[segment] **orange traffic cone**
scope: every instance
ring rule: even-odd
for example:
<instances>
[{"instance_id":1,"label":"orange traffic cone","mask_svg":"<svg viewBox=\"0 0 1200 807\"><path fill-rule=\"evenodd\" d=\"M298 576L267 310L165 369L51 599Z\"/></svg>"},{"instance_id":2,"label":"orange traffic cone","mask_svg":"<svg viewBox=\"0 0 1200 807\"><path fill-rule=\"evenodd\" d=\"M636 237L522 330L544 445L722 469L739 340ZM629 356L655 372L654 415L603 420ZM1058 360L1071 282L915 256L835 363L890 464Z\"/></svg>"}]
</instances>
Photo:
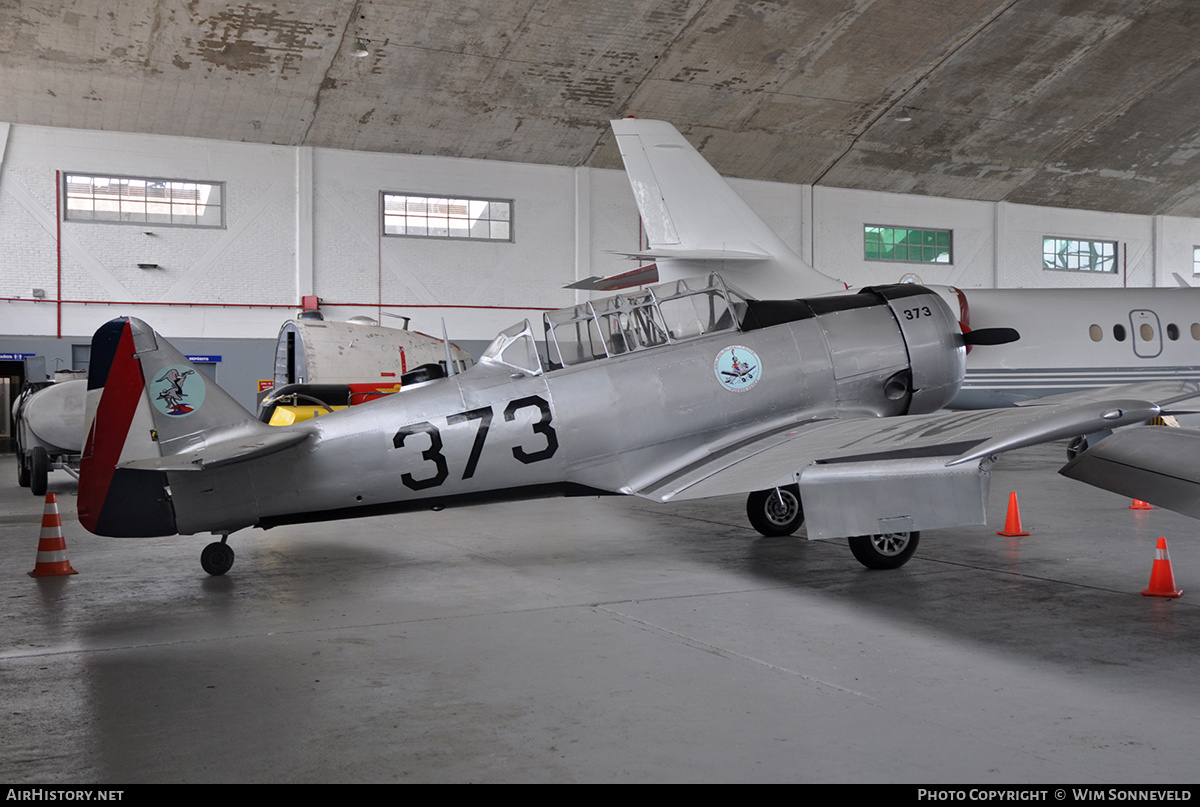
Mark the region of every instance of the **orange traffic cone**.
<instances>
[{"instance_id":1,"label":"orange traffic cone","mask_svg":"<svg viewBox=\"0 0 1200 807\"><path fill-rule=\"evenodd\" d=\"M72 568L67 557L65 539L63 535L61 519L58 511L55 493L47 493L45 501L44 512L35 568L27 574L32 577L40 577L77 574L77 571Z\"/></svg>"},{"instance_id":2,"label":"orange traffic cone","mask_svg":"<svg viewBox=\"0 0 1200 807\"><path fill-rule=\"evenodd\" d=\"M1010 495L1005 527L1003 531L998 531L997 534L1008 537L1026 536L1031 534L1023 530L1020 518L1017 496L1016 492L1011 492Z\"/></svg>"},{"instance_id":3,"label":"orange traffic cone","mask_svg":"<svg viewBox=\"0 0 1200 807\"><path fill-rule=\"evenodd\" d=\"M1166 542L1164 537L1159 537L1157 543L1149 586L1141 593L1145 596L1155 596L1169 598L1177 598L1182 595L1182 591L1175 588L1175 584Z\"/></svg>"},{"instance_id":4,"label":"orange traffic cone","mask_svg":"<svg viewBox=\"0 0 1200 807\"><path fill-rule=\"evenodd\" d=\"M1154 510L1153 506L1146 502L1138 499L1134 499L1128 509L1135 510Z\"/></svg>"}]
</instances>

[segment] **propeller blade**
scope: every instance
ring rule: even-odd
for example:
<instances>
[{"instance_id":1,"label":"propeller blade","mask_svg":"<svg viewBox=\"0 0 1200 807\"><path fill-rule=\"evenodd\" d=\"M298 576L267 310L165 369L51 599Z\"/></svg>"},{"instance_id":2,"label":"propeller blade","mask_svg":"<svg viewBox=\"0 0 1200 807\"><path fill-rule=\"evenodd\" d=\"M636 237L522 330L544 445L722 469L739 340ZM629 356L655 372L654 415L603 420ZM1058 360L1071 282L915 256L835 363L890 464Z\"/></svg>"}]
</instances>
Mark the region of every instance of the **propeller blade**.
<instances>
[{"instance_id":1,"label":"propeller blade","mask_svg":"<svg viewBox=\"0 0 1200 807\"><path fill-rule=\"evenodd\" d=\"M969 346L976 345L998 345L1011 343L1019 340L1020 336L1019 332L1012 328L996 327L994 328L983 328L969 331L963 334L964 344Z\"/></svg>"}]
</instances>

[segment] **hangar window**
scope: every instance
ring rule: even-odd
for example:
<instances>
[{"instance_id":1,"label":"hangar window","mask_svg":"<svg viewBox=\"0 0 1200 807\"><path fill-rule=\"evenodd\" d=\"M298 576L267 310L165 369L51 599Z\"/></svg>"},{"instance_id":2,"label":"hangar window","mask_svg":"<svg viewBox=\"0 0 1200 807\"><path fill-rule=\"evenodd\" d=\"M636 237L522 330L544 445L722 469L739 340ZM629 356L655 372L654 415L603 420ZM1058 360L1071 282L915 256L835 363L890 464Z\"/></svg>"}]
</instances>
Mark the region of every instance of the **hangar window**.
<instances>
[{"instance_id":1,"label":"hangar window","mask_svg":"<svg viewBox=\"0 0 1200 807\"><path fill-rule=\"evenodd\" d=\"M1117 273L1117 243L1112 241L1092 241L1046 236L1043 240L1043 268L1047 270Z\"/></svg>"},{"instance_id":2,"label":"hangar window","mask_svg":"<svg viewBox=\"0 0 1200 807\"><path fill-rule=\"evenodd\" d=\"M64 177L64 220L210 228L224 228L224 183L160 178L113 176L66 173Z\"/></svg>"},{"instance_id":3,"label":"hangar window","mask_svg":"<svg viewBox=\"0 0 1200 807\"><path fill-rule=\"evenodd\" d=\"M933 230L874 225L864 225L864 256L866 260L930 263L952 263L952 236L950 230Z\"/></svg>"},{"instance_id":4,"label":"hangar window","mask_svg":"<svg viewBox=\"0 0 1200 807\"><path fill-rule=\"evenodd\" d=\"M1200 246L1193 246L1193 275L1200 275Z\"/></svg>"},{"instance_id":5,"label":"hangar window","mask_svg":"<svg viewBox=\"0 0 1200 807\"><path fill-rule=\"evenodd\" d=\"M513 242L513 201L500 199L458 198L383 192L381 207L384 235L394 236L499 241Z\"/></svg>"}]
</instances>

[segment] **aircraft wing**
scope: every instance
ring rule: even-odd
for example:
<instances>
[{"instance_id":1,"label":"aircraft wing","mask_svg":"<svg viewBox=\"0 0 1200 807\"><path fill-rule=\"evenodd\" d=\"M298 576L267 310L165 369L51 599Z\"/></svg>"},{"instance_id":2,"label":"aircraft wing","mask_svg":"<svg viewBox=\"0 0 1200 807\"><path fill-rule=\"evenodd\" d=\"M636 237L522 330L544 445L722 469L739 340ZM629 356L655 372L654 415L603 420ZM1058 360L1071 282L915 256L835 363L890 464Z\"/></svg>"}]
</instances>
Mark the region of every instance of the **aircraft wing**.
<instances>
[{"instance_id":1,"label":"aircraft wing","mask_svg":"<svg viewBox=\"0 0 1200 807\"><path fill-rule=\"evenodd\" d=\"M1154 398L1112 397L1102 400L1075 401L1026 407L884 418L839 418L775 427L731 445L713 446L708 453L639 481L631 492L656 501L681 500L760 490L793 483L811 466L840 466L869 478L874 467L887 474L904 473L903 461L921 461L923 468L942 468L953 476L956 466L969 466L1005 451L1107 429L1144 422L1161 411ZM1194 385L1177 382L1160 391L1166 399L1175 397L1189 387L1189 395L1197 395Z\"/></svg>"},{"instance_id":2,"label":"aircraft wing","mask_svg":"<svg viewBox=\"0 0 1200 807\"><path fill-rule=\"evenodd\" d=\"M1187 428L1166 428L1159 426L1147 426L1123 430L1105 439L1066 464L1059 472L1065 476L1097 487L1164 507L1200 519L1200 431Z\"/></svg>"}]
</instances>

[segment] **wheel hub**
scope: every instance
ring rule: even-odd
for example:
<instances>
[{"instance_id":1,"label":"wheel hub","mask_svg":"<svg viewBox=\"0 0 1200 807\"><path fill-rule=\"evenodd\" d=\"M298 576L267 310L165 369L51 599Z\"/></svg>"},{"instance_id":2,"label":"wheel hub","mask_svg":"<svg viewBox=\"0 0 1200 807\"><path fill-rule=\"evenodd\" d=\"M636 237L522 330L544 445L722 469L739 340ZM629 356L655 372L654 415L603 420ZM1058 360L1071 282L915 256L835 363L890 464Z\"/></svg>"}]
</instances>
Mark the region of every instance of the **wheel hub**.
<instances>
[{"instance_id":1,"label":"wheel hub","mask_svg":"<svg viewBox=\"0 0 1200 807\"><path fill-rule=\"evenodd\" d=\"M765 506L766 514L769 520L778 525L785 525L795 518L798 509L796 501L790 492L777 491L768 496Z\"/></svg>"},{"instance_id":2,"label":"wheel hub","mask_svg":"<svg viewBox=\"0 0 1200 807\"><path fill-rule=\"evenodd\" d=\"M900 554L905 548L909 541L909 533L890 533L872 536L872 542L876 550L883 555L892 556Z\"/></svg>"}]
</instances>

